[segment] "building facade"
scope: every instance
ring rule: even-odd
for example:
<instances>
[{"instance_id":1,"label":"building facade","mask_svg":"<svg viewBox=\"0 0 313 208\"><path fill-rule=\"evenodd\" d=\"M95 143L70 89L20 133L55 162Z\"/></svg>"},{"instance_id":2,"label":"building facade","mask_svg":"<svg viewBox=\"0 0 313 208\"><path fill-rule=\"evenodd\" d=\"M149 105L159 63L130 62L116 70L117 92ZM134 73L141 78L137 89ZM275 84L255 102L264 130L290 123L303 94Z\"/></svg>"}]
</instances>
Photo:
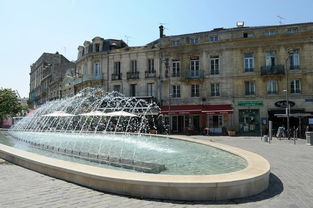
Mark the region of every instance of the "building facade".
<instances>
[{"instance_id":1,"label":"building facade","mask_svg":"<svg viewBox=\"0 0 313 208\"><path fill-rule=\"evenodd\" d=\"M35 63L31 65L30 80L30 89L29 100L31 105L36 106L40 105L44 103L49 100L57 99L62 97L62 85L65 73L67 69L71 68L75 68L75 63L69 61L62 55L57 52L56 54L48 53L43 53L40 57Z\"/></svg>"},{"instance_id":2,"label":"building facade","mask_svg":"<svg viewBox=\"0 0 313 208\"><path fill-rule=\"evenodd\" d=\"M130 47L121 40L107 39L96 37L90 41L85 41L82 46L78 46L78 56L75 71L70 73L63 81L63 89L70 91L69 95L78 93L82 89L89 86L94 87L100 87L108 91L117 91L129 96L133 96L156 101L161 108L161 112L170 126L171 133L203 133L222 134L230 127L235 128L238 133L244 135L259 135L265 133L269 120L273 121L274 130L282 125L286 126L287 118L282 115L289 115L290 127L297 126L302 133L313 110L313 23L302 23L300 24L252 27L246 27L242 25L230 29L218 28L205 32L168 36L164 35L162 26L160 26L160 38L144 46ZM33 83L32 90L37 89Z\"/></svg>"}]
</instances>

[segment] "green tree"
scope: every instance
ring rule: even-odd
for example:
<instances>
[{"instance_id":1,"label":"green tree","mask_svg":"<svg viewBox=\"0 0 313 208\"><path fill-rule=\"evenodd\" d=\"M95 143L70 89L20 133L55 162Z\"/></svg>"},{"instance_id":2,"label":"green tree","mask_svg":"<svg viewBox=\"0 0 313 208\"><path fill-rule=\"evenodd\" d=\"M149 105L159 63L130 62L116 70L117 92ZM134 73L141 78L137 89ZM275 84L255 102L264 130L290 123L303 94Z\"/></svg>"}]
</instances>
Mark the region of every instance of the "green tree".
<instances>
[{"instance_id":1,"label":"green tree","mask_svg":"<svg viewBox=\"0 0 313 208\"><path fill-rule=\"evenodd\" d=\"M16 94L13 90L9 89L0 89L0 124L2 123L4 116L12 116L20 112L21 110L22 109Z\"/></svg>"}]
</instances>

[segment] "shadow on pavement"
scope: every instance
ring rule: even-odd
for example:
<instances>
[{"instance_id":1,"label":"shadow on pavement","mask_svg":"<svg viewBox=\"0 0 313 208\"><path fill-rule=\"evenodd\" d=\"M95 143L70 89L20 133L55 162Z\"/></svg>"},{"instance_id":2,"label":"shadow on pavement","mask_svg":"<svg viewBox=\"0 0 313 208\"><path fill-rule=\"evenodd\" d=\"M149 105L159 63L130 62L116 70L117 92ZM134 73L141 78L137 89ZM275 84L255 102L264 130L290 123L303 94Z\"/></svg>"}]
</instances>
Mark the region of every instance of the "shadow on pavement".
<instances>
[{"instance_id":1,"label":"shadow on pavement","mask_svg":"<svg viewBox=\"0 0 313 208\"><path fill-rule=\"evenodd\" d=\"M244 198L230 200L212 201L180 201L160 200L150 200L153 201L157 201L166 203L179 204L187 204L185 205L192 204L204 205L215 204L240 204L260 201L272 198L278 195L283 191L284 187L282 181L275 175L271 173L270 174L269 182L269 186L266 190L261 193L257 195Z\"/></svg>"}]
</instances>

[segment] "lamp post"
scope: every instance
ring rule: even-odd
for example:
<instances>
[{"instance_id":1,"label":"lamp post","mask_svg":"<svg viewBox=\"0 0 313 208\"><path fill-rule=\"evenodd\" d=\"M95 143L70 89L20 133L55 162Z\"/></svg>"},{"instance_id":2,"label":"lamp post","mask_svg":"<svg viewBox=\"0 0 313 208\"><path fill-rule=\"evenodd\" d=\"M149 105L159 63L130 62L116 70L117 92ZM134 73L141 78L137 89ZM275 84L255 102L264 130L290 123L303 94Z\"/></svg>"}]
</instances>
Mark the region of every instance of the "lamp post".
<instances>
[{"instance_id":1,"label":"lamp post","mask_svg":"<svg viewBox=\"0 0 313 208\"><path fill-rule=\"evenodd\" d=\"M169 127L168 131L169 131L168 133L170 134L171 133L171 129L172 125L170 113L171 103L171 76L170 72L169 68L170 70L169 63L170 65L169 60L167 57L164 61L167 75L168 75L169 82L167 83L169 83L168 86L169 86L168 91L168 107L169 123Z\"/></svg>"},{"instance_id":2,"label":"lamp post","mask_svg":"<svg viewBox=\"0 0 313 208\"><path fill-rule=\"evenodd\" d=\"M286 85L286 89L283 91L285 91L286 101L286 125L287 135L289 139L290 134L289 136L290 124L290 108L289 97L289 93L288 89L289 89L288 83L289 85L288 68L288 61L290 57L290 54L291 56L293 54L293 50L288 49L290 50L288 50L288 55L285 61L285 71Z\"/></svg>"}]
</instances>

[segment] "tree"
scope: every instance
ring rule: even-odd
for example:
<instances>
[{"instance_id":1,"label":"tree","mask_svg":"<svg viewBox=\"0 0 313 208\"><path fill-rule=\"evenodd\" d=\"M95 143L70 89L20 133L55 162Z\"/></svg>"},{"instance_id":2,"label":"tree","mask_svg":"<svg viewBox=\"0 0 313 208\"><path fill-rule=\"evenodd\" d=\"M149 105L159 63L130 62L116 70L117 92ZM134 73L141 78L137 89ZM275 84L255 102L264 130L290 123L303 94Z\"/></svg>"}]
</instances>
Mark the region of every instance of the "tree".
<instances>
[{"instance_id":1,"label":"tree","mask_svg":"<svg viewBox=\"0 0 313 208\"><path fill-rule=\"evenodd\" d=\"M16 94L12 89L0 89L0 124L2 123L4 116L11 116L16 114L21 111L21 104L20 104Z\"/></svg>"}]
</instances>

